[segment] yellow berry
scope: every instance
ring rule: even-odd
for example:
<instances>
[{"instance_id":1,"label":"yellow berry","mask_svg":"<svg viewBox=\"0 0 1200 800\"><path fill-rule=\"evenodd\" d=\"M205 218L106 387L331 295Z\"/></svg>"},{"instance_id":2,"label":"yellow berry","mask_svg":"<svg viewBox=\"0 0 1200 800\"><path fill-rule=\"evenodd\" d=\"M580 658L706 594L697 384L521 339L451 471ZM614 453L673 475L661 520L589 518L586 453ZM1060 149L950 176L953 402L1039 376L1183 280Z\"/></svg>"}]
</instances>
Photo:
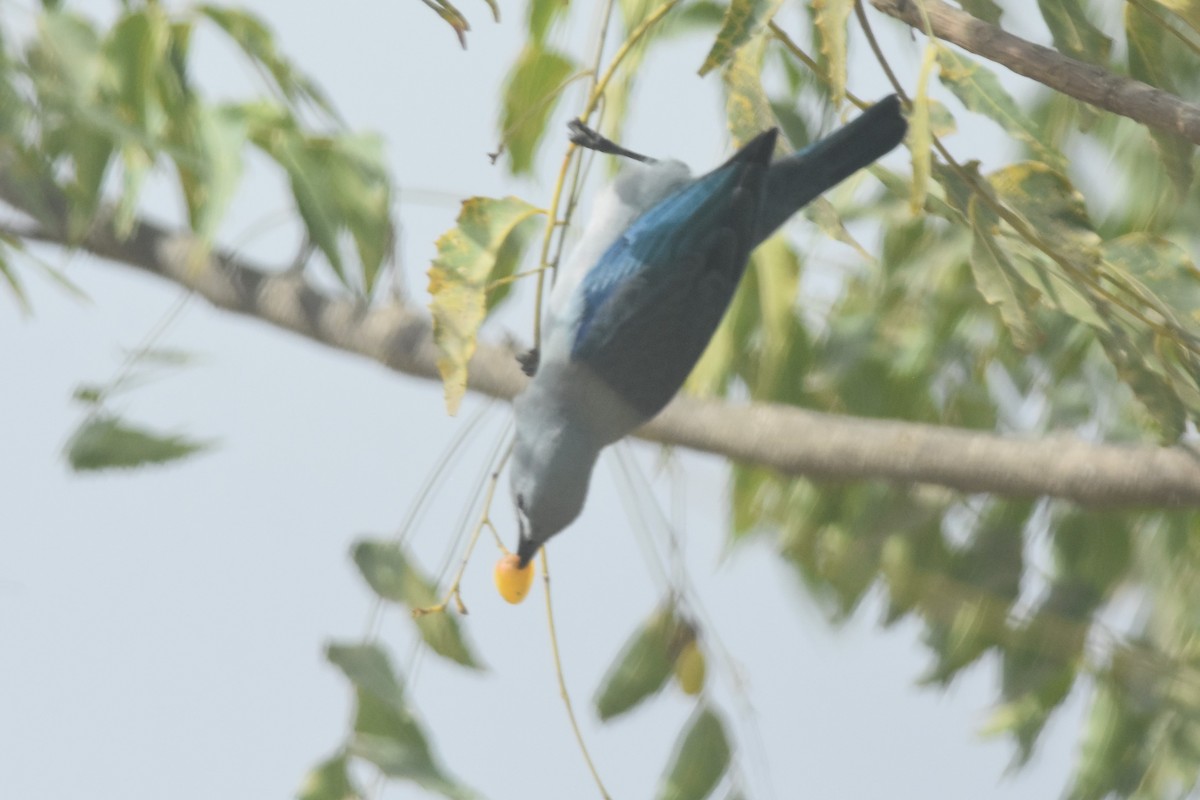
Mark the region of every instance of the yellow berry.
<instances>
[{"instance_id":1,"label":"yellow berry","mask_svg":"<svg viewBox=\"0 0 1200 800\"><path fill-rule=\"evenodd\" d=\"M512 604L519 604L527 595L531 587L534 575L534 569L532 563L528 564L522 569L519 565L519 557L512 553L501 558L494 567L494 581L501 596L508 602Z\"/></svg>"},{"instance_id":2,"label":"yellow berry","mask_svg":"<svg viewBox=\"0 0 1200 800\"><path fill-rule=\"evenodd\" d=\"M704 685L706 674L706 664L704 656L694 639L687 643L680 651L674 662L674 671L675 677L681 689L688 695L696 695L700 692Z\"/></svg>"}]
</instances>

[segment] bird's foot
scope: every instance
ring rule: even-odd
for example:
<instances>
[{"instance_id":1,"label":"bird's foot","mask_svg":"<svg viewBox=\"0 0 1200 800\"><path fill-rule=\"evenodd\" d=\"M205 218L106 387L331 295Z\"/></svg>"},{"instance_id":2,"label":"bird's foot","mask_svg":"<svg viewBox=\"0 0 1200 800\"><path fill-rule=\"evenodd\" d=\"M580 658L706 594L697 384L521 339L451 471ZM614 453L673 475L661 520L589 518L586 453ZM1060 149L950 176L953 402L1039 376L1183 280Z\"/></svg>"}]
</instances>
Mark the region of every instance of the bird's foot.
<instances>
[{"instance_id":1,"label":"bird's foot","mask_svg":"<svg viewBox=\"0 0 1200 800\"><path fill-rule=\"evenodd\" d=\"M516 358L520 366L523 373L530 377L535 375L539 365L540 357L539 350L535 347L524 353L516 355Z\"/></svg>"}]
</instances>

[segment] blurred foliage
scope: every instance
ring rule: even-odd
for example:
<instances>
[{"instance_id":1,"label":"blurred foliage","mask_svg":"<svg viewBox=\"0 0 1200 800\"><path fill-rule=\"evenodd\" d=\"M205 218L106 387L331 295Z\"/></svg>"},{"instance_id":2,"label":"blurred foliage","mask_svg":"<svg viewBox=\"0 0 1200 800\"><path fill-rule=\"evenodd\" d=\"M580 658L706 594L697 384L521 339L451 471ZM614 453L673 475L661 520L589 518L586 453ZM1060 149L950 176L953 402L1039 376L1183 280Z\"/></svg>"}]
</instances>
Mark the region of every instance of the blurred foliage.
<instances>
[{"instance_id":1,"label":"blurred foliage","mask_svg":"<svg viewBox=\"0 0 1200 800\"><path fill-rule=\"evenodd\" d=\"M913 170L878 163L816 203L760 249L687 390L821 410L1038 437L1062 432L1109 442L1177 443L1200 415L1200 233L1194 145L1046 90L1014 96L1003 72L944 43L914 43L924 49L923 72L904 88L914 97ZM943 687L986 658L999 664L998 703L987 730L1012 737L1018 766L1035 754L1040 733L1069 695L1086 694L1089 709L1069 797L1174 797L1195 792L1200 771L1200 514L1149 509L1103 512L1046 500L961 495L935 487L868 484L828 486L735 464L731 469L731 542L766 542L835 622L848 618L872 595L884 599L886 624L917 619L932 659L923 681ZM306 238L343 289L369 302L388 267L393 240L392 189L377 137L349 131L317 84L283 54L267 24L246 11L208 4L173 12L156 3L133 1L106 28L58 3L45 2L28 37L0 31L0 179L31 219L80 241L104 218L126 237L136 234L140 188L155 169L173 176L202 256L217 240L248 149L265 155L287 181ZM617 139L635 102L639 71L669 63L681 80L716 71L732 139L778 125L790 147L801 147L832 126L867 54L849 1L821 0L804 16L775 19L778 0L678 1L610 66L600 128ZM451 407L461 396L478 326L505 300L532 241L540 202L473 197L441 240L430 278ZM1192 0L1039 0L1047 45L1113 73L1128 74L1184 98L1200 97L1200 13ZM300 795L314 799L357 797L356 761L450 797L472 796L435 758L386 653L376 645L332 646L328 655L355 688L357 711L346 745L312 772ZM570 24L592 13L554 0L531 0L521 18L528 40L510 65L496 109L503 163L514 176L535 173L547 148L567 151L556 131L570 91L596 79L588 52L570 45ZM633 633L595 695L601 718L619 717L663 690L682 652L705 633L674 597ZM705 798L724 780L738 794L729 732L702 689L659 788L661 797ZM77 468L132 465L182 456L199 444L138 429L99 407L108 388L84 387L78 397L97 407L68 447ZM226 38L262 76L261 99L217 103L204 98L189 62L191 36L203 24ZM400 547L368 540L354 550L363 578L380 597L411 609L432 605L435 588ZM452 617L418 619L418 634L435 652L468 668L479 663ZM652 0L620 0L605 55L665 7ZM0 283L24 303L21 269L32 263L19 236L0 239ZM982 153L953 135L969 121L1001 130L1011 141L1008 153ZM1031 3L964 0L962 8L991 24L1029 15ZM648 60L681 37L702 37L709 53L700 64ZM564 183L578 152L561 169L559 219L575 208L579 182ZM427 3L465 43L466 16L441 0ZM561 221L550 218L543 240L552 263Z\"/></svg>"}]
</instances>

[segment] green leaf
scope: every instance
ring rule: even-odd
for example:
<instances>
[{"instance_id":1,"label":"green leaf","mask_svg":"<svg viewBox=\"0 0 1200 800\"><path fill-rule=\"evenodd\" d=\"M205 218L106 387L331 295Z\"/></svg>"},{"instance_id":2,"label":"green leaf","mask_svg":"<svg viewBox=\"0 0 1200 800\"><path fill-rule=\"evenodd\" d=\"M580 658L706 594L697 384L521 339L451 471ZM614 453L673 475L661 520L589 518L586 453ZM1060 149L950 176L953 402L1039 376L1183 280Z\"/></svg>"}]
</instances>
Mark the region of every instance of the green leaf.
<instances>
[{"instance_id":1,"label":"green leaf","mask_svg":"<svg viewBox=\"0 0 1200 800\"><path fill-rule=\"evenodd\" d=\"M439 351L438 368L443 381L448 413L455 414L466 390L468 364L475 352L477 331L486 314L486 289L497 267L506 268L500 254L507 240L520 225L542 211L513 196L502 199L475 197L464 201L455 227L437 240L438 254L428 272L434 339Z\"/></svg>"},{"instance_id":2,"label":"green leaf","mask_svg":"<svg viewBox=\"0 0 1200 800\"><path fill-rule=\"evenodd\" d=\"M1146 776L1147 759L1156 737L1150 736L1155 716L1144 705L1137 707L1122 689L1120 661L1140 659L1138 652L1124 651L1114 655L1114 664L1110 674L1098 676L1097 685L1087 720L1077 768L1072 785L1065 796L1071 800L1091 800L1110 796L1129 797L1138 789ZM1152 696L1154 689L1152 684L1141 687L1142 697Z\"/></svg>"},{"instance_id":3,"label":"green leaf","mask_svg":"<svg viewBox=\"0 0 1200 800\"><path fill-rule=\"evenodd\" d=\"M856 240L845 226L837 209L827 198L821 196L816 198L805 206L802 212L807 219L815 224L827 235L834 239L850 246L868 263L874 263L875 257Z\"/></svg>"},{"instance_id":4,"label":"green leaf","mask_svg":"<svg viewBox=\"0 0 1200 800\"><path fill-rule=\"evenodd\" d=\"M931 120L931 103L928 93L928 83L937 54L937 46L931 42L926 45L918 78L918 83L909 115L909 125L906 137L912 157L913 176L910 197L910 210L915 215L925 206L932 169L933 134Z\"/></svg>"},{"instance_id":5,"label":"green leaf","mask_svg":"<svg viewBox=\"0 0 1200 800\"><path fill-rule=\"evenodd\" d=\"M992 172L987 177L999 200L1018 214L1060 253L1067 256L1082 269L1092 269L1098 265L1100 238L1089 218L1083 196L1063 173L1039 162L1020 162Z\"/></svg>"},{"instance_id":6,"label":"green leaf","mask_svg":"<svg viewBox=\"0 0 1200 800\"><path fill-rule=\"evenodd\" d=\"M390 707L400 711L407 710L403 683L393 670L387 653L376 644L363 644L347 645L331 643L326 646L326 659L340 670L355 687L368 693Z\"/></svg>"},{"instance_id":7,"label":"green leaf","mask_svg":"<svg viewBox=\"0 0 1200 800\"><path fill-rule=\"evenodd\" d=\"M355 545L353 553L356 564L369 585L382 598L405 605L412 610L428 608L437 604L438 598L435 585L415 567L411 560L397 545L376 541L361 541ZM449 613L430 613L416 617L414 621L424 642L438 654L469 668L480 669L480 664L470 650L454 616Z\"/></svg>"},{"instance_id":8,"label":"green leaf","mask_svg":"<svg viewBox=\"0 0 1200 800\"><path fill-rule=\"evenodd\" d=\"M1119 325L1113 324L1109 329L1098 333L1098 339L1122 382L1129 386L1159 428L1161 440L1167 444L1175 444L1183 433L1187 416L1185 407L1169 379L1165 377L1153 368L1153 363L1148 356Z\"/></svg>"},{"instance_id":9,"label":"green leaf","mask_svg":"<svg viewBox=\"0 0 1200 800\"><path fill-rule=\"evenodd\" d=\"M1168 8L1196 32L1200 34L1200 0L1153 0L1159 5Z\"/></svg>"},{"instance_id":10,"label":"green leaf","mask_svg":"<svg viewBox=\"0 0 1200 800\"><path fill-rule=\"evenodd\" d=\"M527 28L530 39L534 44L540 46L544 43L547 33L568 8L568 4L560 0L530 0L528 5Z\"/></svg>"},{"instance_id":11,"label":"green leaf","mask_svg":"<svg viewBox=\"0 0 1200 800\"><path fill-rule=\"evenodd\" d=\"M576 70L575 63L566 55L528 43L513 66L504 85L500 124L502 145L507 152L510 171L515 175L531 173L537 148L543 137L550 117L560 99L568 79Z\"/></svg>"},{"instance_id":12,"label":"green leaf","mask_svg":"<svg viewBox=\"0 0 1200 800\"><path fill-rule=\"evenodd\" d=\"M473 800L477 795L448 775L438 763L422 729L409 711L397 709L380 701L368 692L361 689L357 692L357 710L354 723L355 735L348 749L351 754L374 764L389 778L409 780L427 790L455 800Z\"/></svg>"},{"instance_id":13,"label":"green leaf","mask_svg":"<svg viewBox=\"0 0 1200 800\"><path fill-rule=\"evenodd\" d=\"M1105 264L1122 274L1133 277L1175 314L1178 322L1182 327L1200 327L1200 272L1188 252L1172 241L1148 233L1134 232L1103 243L1103 259Z\"/></svg>"},{"instance_id":14,"label":"green leaf","mask_svg":"<svg viewBox=\"0 0 1200 800\"><path fill-rule=\"evenodd\" d=\"M733 57L734 53L754 36L765 28L782 5L782 0L731 0L727 9L718 34L698 73L703 76L715 68L722 66Z\"/></svg>"},{"instance_id":15,"label":"green leaf","mask_svg":"<svg viewBox=\"0 0 1200 800\"><path fill-rule=\"evenodd\" d=\"M728 768L731 754L723 726L718 716L711 709L701 706L693 714L677 744L663 782L656 796L659 800L702 800L710 795Z\"/></svg>"},{"instance_id":16,"label":"green leaf","mask_svg":"<svg viewBox=\"0 0 1200 800\"><path fill-rule=\"evenodd\" d=\"M193 440L177 435L165 435L130 425L119 418L108 416L94 416L85 421L69 440L65 454L72 469L78 472L122 468L133 468L179 460L210 448L212 443Z\"/></svg>"},{"instance_id":17,"label":"green leaf","mask_svg":"<svg viewBox=\"0 0 1200 800\"><path fill-rule=\"evenodd\" d=\"M845 97L848 53L847 34L848 20L854 6L854 0L813 0L814 24L820 35L820 50L827 60L831 99L834 107L840 107Z\"/></svg>"},{"instance_id":18,"label":"green leaf","mask_svg":"<svg viewBox=\"0 0 1200 800\"><path fill-rule=\"evenodd\" d=\"M995 306L1018 348L1028 351L1035 347L1040 337L1036 327L1028 312L1033 300L1032 292L1025 284L995 236L999 221L994 213L976 197L972 197L967 208L973 236L970 263L976 286L980 293L989 304Z\"/></svg>"},{"instance_id":19,"label":"green leaf","mask_svg":"<svg viewBox=\"0 0 1200 800\"><path fill-rule=\"evenodd\" d=\"M991 0L961 0L960 4L967 12L976 17L991 24L998 25L1003 12L1003 8Z\"/></svg>"},{"instance_id":20,"label":"green leaf","mask_svg":"<svg viewBox=\"0 0 1200 800\"><path fill-rule=\"evenodd\" d=\"M40 99L45 106L54 107L65 104L76 107L88 104L97 92L104 66L99 37L90 21L80 16L60 11L52 11L38 17L38 37L31 45L29 55L30 76L34 81Z\"/></svg>"},{"instance_id":21,"label":"green leaf","mask_svg":"<svg viewBox=\"0 0 1200 800\"><path fill-rule=\"evenodd\" d=\"M293 105L301 101L309 103L335 121L340 121L337 111L321 89L314 81L298 69L279 52L273 33L264 21L256 15L242 9L226 8L213 5L202 5L196 10L214 23L253 61L265 68L284 97Z\"/></svg>"},{"instance_id":22,"label":"green leaf","mask_svg":"<svg viewBox=\"0 0 1200 800\"><path fill-rule=\"evenodd\" d=\"M473 793L449 777L437 763L426 737L406 702L402 683L394 671L385 651L373 644L347 645L330 644L327 648L327 659L342 671L356 688L357 707L354 725L354 737L348 749L350 754L371 762L390 777L410 780L428 790L456 800L464 800L475 797Z\"/></svg>"},{"instance_id":23,"label":"green leaf","mask_svg":"<svg viewBox=\"0 0 1200 800\"><path fill-rule=\"evenodd\" d=\"M351 779L345 754L339 753L316 766L306 775L297 795L297 800L358 800L363 796Z\"/></svg>"},{"instance_id":24,"label":"green leaf","mask_svg":"<svg viewBox=\"0 0 1200 800\"><path fill-rule=\"evenodd\" d=\"M126 123L131 123L143 136L152 141L157 140L168 120L159 100L157 74L166 67L166 55L171 36L170 26L164 11L156 5L151 5L140 11L124 15L112 29L105 44L105 55L115 81L118 103L117 111Z\"/></svg>"},{"instance_id":25,"label":"green leaf","mask_svg":"<svg viewBox=\"0 0 1200 800\"><path fill-rule=\"evenodd\" d=\"M530 243L541 228L539 221L532 217L518 224L505 240L497 254L495 263L489 277L486 293L486 313L490 315L502 302L508 298L515 284L515 280L508 280L517 274L517 269L521 264Z\"/></svg>"},{"instance_id":26,"label":"green leaf","mask_svg":"<svg viewBox=\"0 0 1200 800\"><path fill-rule=\"evenodd\" d=\"M1128 43L1128 62L1131 76L1146 83L1172 93L1179 93L1169 72L1168 63L1163 59L1165 29L1154 17L1146 13L1133 3L1126 3L1124 7L1125 26ZM1178 135L1151 127L1149 131L1155 142L1165 170L1182 198L1186 195L1194 179L1193 158L1195 147L1190 141Z\"/></svg>"},{"instance_id":27,"label":"green leaf","mask_svg":"<svg viewBox=\"0 0 1200 800\"><path fill-rule=\"evenodd\" d=\"M336 157L330 160L330 184L342 222L353 238L361 267L364 292L370 295L384 263L390 258L394 241L394 233L391 218L391 193L381 138L374 134L340 135L334 142Z\"/></svg>"},{"instance_id":28,"label":"green leaf","mask_svg":"<svg viewBox=\"0 0 1200 800\"><path fill-rule=\"evenodd\" d=\"M766 36L758 36L734 53L721 75L726 97L726 121L736 146L740 147L764 131L779 125L761 81L761 73L766 41ZM777 140L776 149L778 153L787 152L783 142Z\"/></svg>"},{"instance_id":29,"label":"green leaf","mask_svg":"<svg viewBox=\"0 0 1200 800\"><path fill-rule=\"evenodd\" d=\"M1002 86L995 74L975 61L941 45L937 52L937 59L940 70L939 75L941 82L949 88L967 109L987 116L1027 146L1043 160L1054 167L1062 167L1066 161L1060 153L1044 144L1047 138L1034 122L1020 110L1015 101Z\"/></svg>"},{"instance_id":30,"label":"green leaf","mask_svg":"<svg viewBox=\"0 0 1200 800\"><path fill-rule=\"evenodd\" d=\"M248 138L249 124L245 108L238 106L208 106L194 103L185 119L177 120L179 144L187 150L187 157L175 160L192 230L204 243L211 243L239 184L243 169L242 150Z\"/></svg>"},{"instance_id":31,"label":"green leaf","mask_svg":"<svg viewBox=\"0 0 1200 800\"><path fill-rule=\"evenodd\" d=\"M673 607L664 607L655 612L631 637L608 670L597 691L594 702L599 718L605 721L628 711L650 696L661 690L670 676L678 649L686 639L687 627L675 616Z\"/></svg>"},{"instance_id":32,"label":"green leaf","mask_svg":"<svg viewBox=\"0 0 1200 800\"><path fill-rule=\"evenodd\" d=\"M383 262L390 254L393 238L390 210L390 186L383 163L381 142L373 135L318 136L302 132L285 112L269 105L251 104L238 108L247 124L251 140L284 168L288 175L297 207L304 221L309 239L320 249L347 288L356 288L341 256L338 237L343 230L351 234L357 247L361 269L361 291L369 296Z\"/></svg>"},{"instance_id":33,"label":"green leaf","mask_svg":"<svg viewBox=\"0 0 1200 800\"><path fill-rule=\"evenodd\" d=\"M1044 20L1051 32L1056 48L1073 58L1102 66L1107 66L1113 40L1092 24L1085 9L1080 4L1080 0L1037 0Z\"/></svg>"}]
</instances>

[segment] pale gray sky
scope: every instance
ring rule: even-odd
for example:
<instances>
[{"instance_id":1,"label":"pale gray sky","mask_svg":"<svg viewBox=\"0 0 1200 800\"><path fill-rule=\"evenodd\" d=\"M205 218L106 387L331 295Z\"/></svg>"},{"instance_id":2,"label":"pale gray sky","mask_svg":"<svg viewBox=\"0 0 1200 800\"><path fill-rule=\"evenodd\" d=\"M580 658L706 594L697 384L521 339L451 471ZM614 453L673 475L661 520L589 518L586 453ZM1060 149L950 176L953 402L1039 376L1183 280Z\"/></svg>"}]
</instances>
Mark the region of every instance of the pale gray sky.
<instances>
[{"instance_id":1,"label":"pale gray sky","mask_svg":"<svg viewBox=\"0 0 1200 800\"><path fill-rule=\"evenodd\" d=\"M306 770L334 748L346 730L351 701L342 678L321 657L325 640L356 640L367 626L373 601L347 555L356 537L391 533L452 435L483 402L470 398L457 420L445 417L440 388L191 301L160 343L194 352L203 362L121 399L116 406L138 420L221 440L214 452L166 469L79 478L66 471L60 449L82 412L68 400L76 383L109 379L121 360L180 299L175 287L90 258L43 251L90 295L81 303L26 272L35 313L24 320L9 299L0 298L0 371L7 376L0 425L0 780L0 797L206 800L290 796ZM914 624L877 631L878 602L870 602L842 631L831 631L764 543L750 544L723 560L726 471L719 460L679 454L685 475L687 564L720 639L741 665L755 716L745 717L727 674L710 675L716 703L733 723L751 798L1020 798L1058 795L1075 752L1079 699L1051 726L1033 767L1002 780L1013 749L1007 741L979 738L997 682L993 663L972 669L946 694L913 686L928 661ZM518 12L495 26L482 3L462 3L474 26L464 53L441 21L415 0L376 0L314 5L262 0L250 5L274 25L280 45L321 82L352 126L380 131L401 189L439 190L454 198L515 193L545 204L559 149L551 143L538 182L513 182L484 157L494 146L499 84L523 39ZM595 795L570 734L554 682L540 588L519 608L502 603L491 585L494 547L483 542L463 588L472 612L464 624L491 671L476 676L426 655L410 678L413 697L449 770L490 798L544 800ZM692 703L673 688L628 717L603 727L589 713L589 699L614 654L658 598L607 466L601 465L584 517L552 545L556 609L567 676L600 770L616 798L650 797ZM693 36L650 59L634 102L629 146L654 154L671 153L704 170L726 152L714 77L695 76L708 42ZM509 411L497 404L420 524L415 545L430 570L440 564L473 482ZM285 205L279 173L258 163L249 173L221 239L271 264L292 259L295 229L242 235ZM434 239L453 224L458 204L417 193L399 208L406 287L421 300ZM251 68L205 36L196 77L212 95L246 94L257 84ZM389 611L383 639L407 670L414 641L403 614ZM886 93L872 63L858 59L850 86L867 97ZM162 216L179 207L166 182L151 186L145 204ZM981 141L956 143L964 158L996 153ZM648 473L659 460L657 448L632 448ZM504 505L495 513L510 544L516 537ZM386 788L384 797L424 796L416 788ZM28 12L6 5L6 18L27 22ZM850 262L854 256L826 243L831 258ZM512 314L517 336L528 336L522 316ZM655 487L666 500L671 481L660 477Z\"/></svg>"}]
</instances>

